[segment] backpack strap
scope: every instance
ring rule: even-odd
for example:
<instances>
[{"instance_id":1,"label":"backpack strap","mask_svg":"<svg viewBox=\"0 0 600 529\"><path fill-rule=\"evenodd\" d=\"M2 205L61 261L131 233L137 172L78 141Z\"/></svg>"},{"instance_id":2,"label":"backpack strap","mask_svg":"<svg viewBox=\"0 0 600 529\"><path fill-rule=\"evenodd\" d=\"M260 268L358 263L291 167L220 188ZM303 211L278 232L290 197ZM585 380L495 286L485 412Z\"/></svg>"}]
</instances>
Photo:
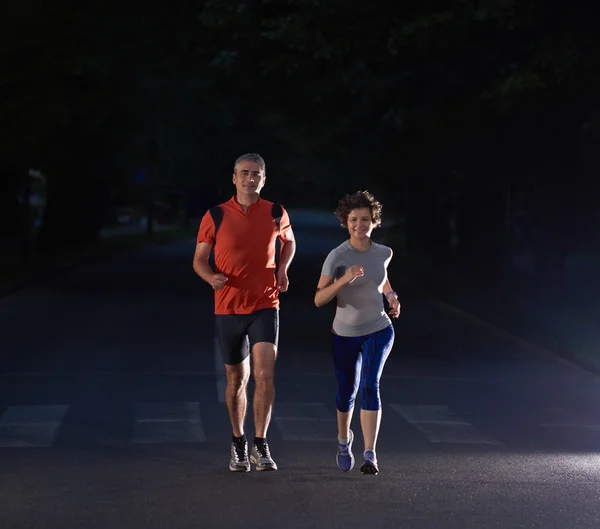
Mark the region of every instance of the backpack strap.
<instances>
[{"instance_id":1,"label":"backpack strap","mask_svg":"<svg viewBox=\"0 0 600 529\"><path fill-rule=\"evenodd\" d=\"M216 245L216 239L217 233L219 229L223 219L223 209L219 206L215 206L209 209L215 228L214 235L215 241Z\"/></svg>"},{"instance_id":2,"label":"backpack strap","mask_svg":"<svg viewBox=\"0 0 600 529\"><path fill-rule=\"evenodd\" d=\"M282 206L278 202L274 202L272 206L272 217L274 218L278 233L279 233L280 229L281 217L282 219L283 211Z\"/></svg>"},{"instance_id":3,"label":"backpack strap","mask_svg":"<svg viewBox=\"0 0 600 529\"><path fill-rule=\"evenodd\" d=\"M217 233L219 229L223 219L223 209L219 206L215 206L209 209L215 228L214 236L216 245L216 239ZM281 219L283 215L283 210L282 206L277 202L273 202L271 213L276 225L278 233L280 231L280 227Z\"/></svg>"}]
</instances>

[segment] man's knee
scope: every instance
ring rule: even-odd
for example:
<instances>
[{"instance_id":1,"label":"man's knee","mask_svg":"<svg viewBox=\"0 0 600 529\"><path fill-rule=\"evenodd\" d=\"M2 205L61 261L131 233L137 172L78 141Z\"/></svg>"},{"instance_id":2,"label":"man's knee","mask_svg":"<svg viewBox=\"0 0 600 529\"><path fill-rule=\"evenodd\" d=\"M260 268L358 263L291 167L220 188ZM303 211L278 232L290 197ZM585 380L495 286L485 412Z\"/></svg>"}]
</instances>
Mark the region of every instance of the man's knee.
<instances>
[{"instance_id":1,"label":"man's knee","mask_svg":"<svg viewBox=\"0 0 600 529\"><path fill-rule=\"evenodd\" d=\"M249 368L247 360L234 365L226 365L226 376L228 388L236 392L242 392L247 386L249 378Z\"/></svg>"},{"instance_id":2,"label":"man's knee","mask_svg":"<svg viewBox=\"0 0 600 529\"><path fill-rule=\"evenodd\" d=\"M275 364L277 352L277 348L274 344L266 342L261 342L254 345L252 349L253 375L256 386L269 386L274 384L275 372Z\"/></svg>"}]
</instances>

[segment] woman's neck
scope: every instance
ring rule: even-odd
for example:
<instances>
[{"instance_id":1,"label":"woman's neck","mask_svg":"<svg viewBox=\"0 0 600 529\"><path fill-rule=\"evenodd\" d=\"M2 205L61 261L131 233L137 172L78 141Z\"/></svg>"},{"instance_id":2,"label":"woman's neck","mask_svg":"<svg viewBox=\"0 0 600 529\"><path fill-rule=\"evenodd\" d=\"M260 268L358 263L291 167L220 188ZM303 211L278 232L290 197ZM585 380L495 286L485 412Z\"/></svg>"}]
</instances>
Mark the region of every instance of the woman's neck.
<instances>
[{"instance_id":1,"label":"woman's neck","mask_svg":"<svg viewBox=\"0 0 600 529\"><path fill-rule=\"evenodd\" d=\"M355 249L359 251L365 251L369 249L372 243L371 239L368 237L362 237L358 239L351 236L349 240L350 245Z\"/></svg>"}]
</instances>

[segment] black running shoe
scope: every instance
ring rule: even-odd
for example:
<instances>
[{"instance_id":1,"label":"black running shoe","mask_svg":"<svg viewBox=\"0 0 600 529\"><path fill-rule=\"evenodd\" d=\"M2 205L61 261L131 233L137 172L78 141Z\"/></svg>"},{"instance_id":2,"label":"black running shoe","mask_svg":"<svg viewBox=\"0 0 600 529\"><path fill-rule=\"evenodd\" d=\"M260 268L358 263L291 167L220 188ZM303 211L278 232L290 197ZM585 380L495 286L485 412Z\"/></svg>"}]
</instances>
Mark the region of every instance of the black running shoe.
<instances>
[{"instance_id":1,"label":"black running shoe","mask_svg":"<svg viewBox=\"0 0 600 529\"><path fill-rule=\"evenodd\" d=\"M275 462L271 457L269 447L266 441L259 444L254 444L251 452L250 459L251 462L256 465L256 471L273 471L278 469L278 468Z\"/></svg>"},{"instance_id":2,"label":"black running shoe","mask_svg":"<svg viewBox=\"0 0 600 529\"><path fill-rule=\"evenodd\" d=\"M242 443L232 442L231 447L231 455L230 459L229 466L230 471L235 472L248 472L251 470L250 463L248 456L248 444L246 440Z\"/></svg>"}]
</instances>

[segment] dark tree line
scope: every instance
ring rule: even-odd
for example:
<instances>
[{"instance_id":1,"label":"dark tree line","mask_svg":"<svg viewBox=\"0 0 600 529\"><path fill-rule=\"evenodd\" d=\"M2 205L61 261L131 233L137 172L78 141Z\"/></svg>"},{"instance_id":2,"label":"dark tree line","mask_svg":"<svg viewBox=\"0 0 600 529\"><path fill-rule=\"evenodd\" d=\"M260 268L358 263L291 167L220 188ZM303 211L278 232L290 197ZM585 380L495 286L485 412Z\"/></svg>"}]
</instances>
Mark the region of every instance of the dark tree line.
<instances>
[{"instance_id":1,"label":"dark tree line","mask_svg":"<svg viewBox=\"0 0 600 529\"><path fill-rule=\"evenodd\" d=\"M171 183L211 190L217 195L228 192L227 178L234 155L250 150L262 151L269 163L269 191L297 205L308 201L330 207L338 195L365 186L386 197L386 208L407 215L408 247L444 259L455 253L466 261L500 263L510 250L510 232L520 210L523 231L528 233L542 277L559 274L566 251L583 246L593 233L595 206L588 176L597 166L592 152L598 121L598 34L589 5L578 2L549 3L541 0L461 0L451 4L433 0L403 5L385 2L290 0L180 2L137 10L119 2L10 1L0 22L3 113L0 152L3 181L0 214L4 231L11 231L17 205L13 193L29 167L41 168L49 177L49 203L40 238L40 248L48 249L95 239L112 189L126 186L139 167L147 169L149 197L154 186Z\"/></svg>"}]
</instances>

